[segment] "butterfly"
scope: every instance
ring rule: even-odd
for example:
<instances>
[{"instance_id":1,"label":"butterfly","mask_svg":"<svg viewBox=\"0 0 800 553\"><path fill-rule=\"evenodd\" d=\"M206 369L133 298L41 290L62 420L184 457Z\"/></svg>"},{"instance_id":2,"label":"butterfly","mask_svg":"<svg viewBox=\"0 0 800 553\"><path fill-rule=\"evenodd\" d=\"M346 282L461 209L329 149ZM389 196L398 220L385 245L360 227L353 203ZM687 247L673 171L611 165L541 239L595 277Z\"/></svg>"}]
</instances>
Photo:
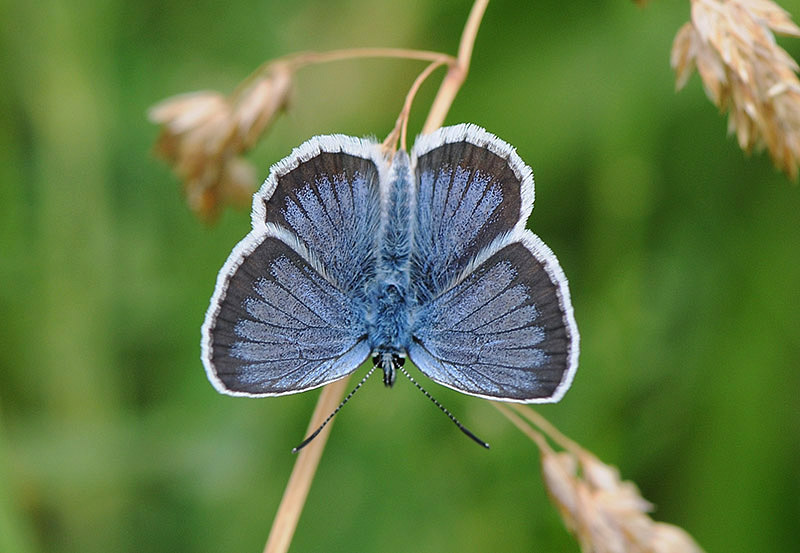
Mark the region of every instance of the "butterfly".
<instances>
[{"instance_id":1,"label":"butterfly","mask_svg":"<svg viewBox=\"0 0 800 553\"><path fill-rule=\"evenodd\" d=\"M378 142L341 135L314 136L273 167L252 202L252 230L235 247L219 273L202 329L202 360L211 383L220 393L249 397L275 396L311 390L350 375L371 356L390 387L406 357L429 379L463 393L488 399L529 403L558 401L570 386L577 367L579 340L567 280L553 252L525 226L535 201L532 172L512 146L473 124L460 124L418 138L411 152L388 153Z\"/></svg>"}]
</instances>

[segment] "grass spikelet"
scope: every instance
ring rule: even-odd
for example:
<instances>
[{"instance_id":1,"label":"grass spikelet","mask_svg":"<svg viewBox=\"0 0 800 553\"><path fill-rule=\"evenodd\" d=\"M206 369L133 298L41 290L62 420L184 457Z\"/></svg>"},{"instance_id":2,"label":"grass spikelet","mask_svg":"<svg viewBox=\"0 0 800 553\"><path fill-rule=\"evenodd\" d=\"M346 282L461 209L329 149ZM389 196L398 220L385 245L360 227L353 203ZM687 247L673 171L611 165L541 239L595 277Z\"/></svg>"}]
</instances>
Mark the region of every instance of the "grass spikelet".
<instances>
[{"instance_id":1,"label":"grass spikelet","mask_svg":"<svg viewBox=\"0 0 800 553\"><path fill-rule=\"evenodd\" d=\"M643 498L634 482L622 480L616 467L605 464L589 451L565 436L529 406L513 405L513 410L504 404L495 403L496 408L537 444L540 453L543 478L550 499L559 512L566 526L576 537L584 553L702 553L702 549L685 530L673 525L654 521L649 515L654 506ZM559 452L550 445L548 438L563 449Z\"/></svg>"},{"instance_id":2,"label":"grass spikelet","mask_svg":"<svg viewBox=\"0 0 800 553\"><path fill-rule=\"evenodd\" d=\"M728 132L736 135L739 146L746 152L767 148L775 165L793 179L797 178L800 159L800 81L797 76L798 65L790 55L776 44L774 33L800 38L800 28L792 22L788 13L770 0L692 0L691 20L680 29L674 40L671 55L671 64L676 73L676 87L681 90L695 69L700 74L707 96L723 112L729 112Z\"/></svg>"}]
</instances>

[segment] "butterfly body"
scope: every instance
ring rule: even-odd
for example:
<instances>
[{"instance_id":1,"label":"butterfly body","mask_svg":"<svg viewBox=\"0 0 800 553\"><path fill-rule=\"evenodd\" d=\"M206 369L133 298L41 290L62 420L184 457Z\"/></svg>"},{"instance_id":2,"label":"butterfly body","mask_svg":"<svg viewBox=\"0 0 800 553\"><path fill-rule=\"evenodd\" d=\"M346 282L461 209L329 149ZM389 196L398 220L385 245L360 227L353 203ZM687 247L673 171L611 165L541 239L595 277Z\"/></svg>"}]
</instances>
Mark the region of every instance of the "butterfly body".
<instances>
[{"instance_id":1,"label":"butterfly body","mask_svg":"<svg viewBox=\"0 0 800 553\"><path fill-rule=\"evenodd\" d=\"M410 330L411 314L414 307L410 293L411 227L411 215L412 191L409 159L406 152L400 151L395 155L391 165L389 185L384 188L379 217L382 222L380 226L376 276L372 283L373 296L368 340L374 354L406 355L410 342Z\"/></svg>"},{"instance_id":2,"label":"butterfly body","mask_svg":"<svg viewBox=\"0 0 800 553\"><path fill-rule=\"evenodd\" d=\"M577 366L578 340L566 279L550 249L525 227L533 205L533 175L511 146L476 126L459 124L418 139L410 155L403 150L389 156L378 143L339 135L314 137L272 168L269 178L254 197L251 232L236 246L220 272L203 328L203 359L209 379L219 391L232 395L265 396L301 392L347 376L372 354L389 387L394 381L395 371L407 357L432 380L468 394L500 400L530 402L558 401L569 386Z\"/></svg>"}]
</instances>

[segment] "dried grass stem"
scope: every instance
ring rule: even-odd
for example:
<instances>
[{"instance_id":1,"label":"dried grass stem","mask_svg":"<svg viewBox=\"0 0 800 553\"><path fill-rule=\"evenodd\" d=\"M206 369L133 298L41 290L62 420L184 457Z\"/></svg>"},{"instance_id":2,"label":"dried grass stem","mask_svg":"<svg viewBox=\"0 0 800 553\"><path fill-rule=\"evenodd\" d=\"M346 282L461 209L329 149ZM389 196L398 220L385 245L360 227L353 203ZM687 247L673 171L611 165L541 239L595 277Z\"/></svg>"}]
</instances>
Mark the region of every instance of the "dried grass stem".
<instances>
[{"instance_id":1,"label":"dried grass stem","mask_svg":"<svg viewBox=\"0 0 800 553\"><path fill-rule=\"evenodd\" d=\"M289 549L295 530L329 434L333 421L331 421L314 440L300 451L285 490L264 549L264 553L285 553ZM344 378L323 388L308 427L307 435L317 429L331 412L338 406L347 389L348 378Z\"/></svg>"},{"instance_id":2,"label":"dried grass stem","mask_svg":"<svg viewBox=\"0 0 800 553\"><path fill-rule=\"evenodd\" d=\"M445 78L437 93L422 130L423 135L430 133L442 126L449 110L468 73L472 53L478 30L488 4L489 0L476 0L473 5L466 24L460 41L457 59L455 64L451 65Z\"/></svg>"},{"instance_id":3,"label":"dried grass stem","mask_svg":"<svg viewBox=\"0 0 800 553\"><path fill-rule=\"evenodd\" d=\"M495 407L536 444L539 450L544 484L551 501L560 513L565 525L576 537L584 553L618 553L623 551L637 553L702 553L702 550L689 534L677 526L653 520L649 515L654 506L642 497L634 482L622 480L617 468L602 462L595 455L564 435L529 406L516 404L510 406L494 402ZM550 445L548 439L564 449L560 452Z\"/></svg>"},{"instance_id":4,"label":"dried grass stem","mask_svg":"<svg viewBox=\"0 0 800 553\"><path fill-rule=\"evenodd\" d=\"M497 402L493 402L493 405L520 430L534 442L541 451L553 451L543 434L534 429L515 413L505 404Z\"/></svg>"},{"instance_id":5,"label":"dried grass stem","mask_svg":"<svg viewBox=\"0 0 800 553\"><path fill-rule=\"evenodd\" d=\"M399 137L401 149L406 150L407 144L407 126L411 107L414 97L425 80L438 68L444 63L440 61L436 61L428 65L424 71L415 80L406 96L403 107L396 121L395 126L382 144L383 148L389 150L396 150Z\"/></svg>"}]
</instances>

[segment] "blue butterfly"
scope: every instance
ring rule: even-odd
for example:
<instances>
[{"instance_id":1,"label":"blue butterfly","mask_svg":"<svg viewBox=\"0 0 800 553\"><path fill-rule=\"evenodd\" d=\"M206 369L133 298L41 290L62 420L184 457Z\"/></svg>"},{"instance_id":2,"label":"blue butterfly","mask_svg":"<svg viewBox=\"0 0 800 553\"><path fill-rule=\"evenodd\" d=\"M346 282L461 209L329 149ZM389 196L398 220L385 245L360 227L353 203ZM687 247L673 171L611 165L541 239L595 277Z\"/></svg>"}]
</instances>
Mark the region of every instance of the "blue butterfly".
<instances>
[{"instance_id":1,"label":"blue butterfly","mask_svg":"<svg viewBox=\"0 0 800 553\"><path fill-rule=\"evenodd\" d=\"M426 377L460 392L489 399L530 403L558 401L569 388L577 367L579 336L565 276L553 252L525 226L534 204L533 175L512 146L475 125L456 125L419 137L410 154L399 150L393 156L373 141L340 135L316 136L276 164L253 200L251 231L234 249L220 271L202 329L202 358L209 380L219 392L236 396L262 397L289 394L316 388L350 375L372 355L390 387L407 356Z\"/></svg>"}]
</instances>

